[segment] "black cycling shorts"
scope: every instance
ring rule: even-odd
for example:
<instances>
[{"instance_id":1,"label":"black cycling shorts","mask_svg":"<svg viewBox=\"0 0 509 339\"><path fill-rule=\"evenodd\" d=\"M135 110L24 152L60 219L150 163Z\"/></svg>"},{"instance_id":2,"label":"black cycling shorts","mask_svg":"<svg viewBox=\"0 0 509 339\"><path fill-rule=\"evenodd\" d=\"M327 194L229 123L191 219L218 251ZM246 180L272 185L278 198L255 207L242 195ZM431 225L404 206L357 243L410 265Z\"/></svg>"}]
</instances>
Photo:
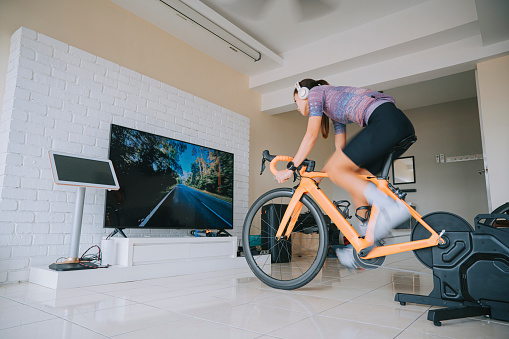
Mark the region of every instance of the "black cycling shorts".
<instances>
[{"instance_id":1,"label":"black cycling shorts","mask_svg":"<svg viewBox=\"0 0 509 339\"><path fill-rule=\"evenodd\" d=\"M392 147L408 136L415 134L413 125L403 112L397 108L394 104L389 102L381 105L375 109L368 120L368 125L364 128L347 143L343 151L356 165L367 170L374 175L379 174L383 168L384 162ZM395 153L394 159L402 155L405 151L399 151Z\"/></svg>"}]
</instances>

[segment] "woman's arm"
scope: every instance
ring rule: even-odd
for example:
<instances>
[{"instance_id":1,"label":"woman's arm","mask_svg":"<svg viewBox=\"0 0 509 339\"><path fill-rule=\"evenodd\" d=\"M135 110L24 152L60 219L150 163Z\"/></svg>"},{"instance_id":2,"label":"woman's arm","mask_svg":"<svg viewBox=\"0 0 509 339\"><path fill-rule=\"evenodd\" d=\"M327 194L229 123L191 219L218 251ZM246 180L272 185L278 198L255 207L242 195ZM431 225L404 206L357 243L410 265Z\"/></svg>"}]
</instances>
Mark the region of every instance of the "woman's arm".
<instances>
[{"instance_id":1,"label":"woman's arm","mask_svg":"<svg viewBox=\"0 0 509 339\"><path fill-rule=\"evenodd\" d=\"M346 133L342 133L338 134L335 134L335 146L336 150L341 150L345 147L346 143Z\"/></svg>"},{"instance_id":2,"label":"woman's arm","mask_svg":"<svg viewBox=\"0 0 509 339\"><path fill-rule=\"evenodd\" d=\"M318 137L320 131L321 121L321 116L312 116L308 118L308 124L307 128L306 133L294 158L293 157L293 162L296 167L298 167L311 151L315 144ZM289 179L294 172L290 170L284 170L278 172L276 176L276 180L281 183Z\"/></svg>"}]
</instances>

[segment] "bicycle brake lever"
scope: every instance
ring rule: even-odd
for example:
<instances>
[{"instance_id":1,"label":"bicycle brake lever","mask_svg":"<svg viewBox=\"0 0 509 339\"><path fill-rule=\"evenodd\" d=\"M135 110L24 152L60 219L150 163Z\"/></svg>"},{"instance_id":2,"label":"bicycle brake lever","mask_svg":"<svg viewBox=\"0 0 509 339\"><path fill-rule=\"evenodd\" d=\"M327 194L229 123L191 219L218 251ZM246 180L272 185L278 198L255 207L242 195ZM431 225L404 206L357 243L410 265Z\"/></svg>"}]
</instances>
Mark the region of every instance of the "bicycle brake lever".
<instances>
[{"instance_id":1,"label":"bicycle brake lever","mask_svg":"<svg viewBox=\"0 0 509 339\"><path fill-rule=\"evenodd\" d=\"M298 172L294 171L293 176L293 181L294 183L297 179L297 173Z\"/></svg>"},{"instance_id":2,"label":"bicycle brake lever","mask_svg":"<svg viewBox=\"0 0 509 339\"><path fill-rule=\"evenodd\" d=\"M262 175L263 171L264 173L265 167L265 163L266 159L264 158L262 158L262 162L260 175Z\"/></svg>"}]
</instances>

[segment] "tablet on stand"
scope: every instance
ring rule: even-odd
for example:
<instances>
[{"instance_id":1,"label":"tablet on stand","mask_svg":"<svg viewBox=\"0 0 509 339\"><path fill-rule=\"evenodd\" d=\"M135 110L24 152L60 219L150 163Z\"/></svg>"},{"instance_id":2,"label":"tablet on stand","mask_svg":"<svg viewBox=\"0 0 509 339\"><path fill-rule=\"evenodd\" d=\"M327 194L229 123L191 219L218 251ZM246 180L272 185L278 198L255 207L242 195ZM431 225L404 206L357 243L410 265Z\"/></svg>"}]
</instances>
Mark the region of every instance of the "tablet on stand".
<instances>
[{"instance_id":1,"label":"tablet on stand","mask_svg":"<svg viewBox=\"0 0 509 339\"><path fill-rule=\"evenodd\" d=\"M92 268L96 268L97 265L87 262L80 261L78 255L82 223L85 192L87 187L115 190L119 190L119 184L111 160L99 159L90 157L74 155L51 151L49 151L49 155L53 177L55 184L62 185L77 186L72 233L71 233L69 254L68 258L64 261L51 264L48 268L60 271L74 270Z\"/></svg>"}]
</instances>

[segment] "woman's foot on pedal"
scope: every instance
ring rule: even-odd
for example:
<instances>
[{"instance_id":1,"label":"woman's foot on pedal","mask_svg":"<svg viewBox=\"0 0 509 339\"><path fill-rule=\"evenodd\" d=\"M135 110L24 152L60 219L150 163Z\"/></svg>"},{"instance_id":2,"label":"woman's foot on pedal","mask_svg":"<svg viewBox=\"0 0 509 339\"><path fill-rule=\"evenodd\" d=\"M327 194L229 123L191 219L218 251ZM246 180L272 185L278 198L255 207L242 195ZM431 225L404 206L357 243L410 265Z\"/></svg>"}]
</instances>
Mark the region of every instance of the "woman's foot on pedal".
<instances>
[{"instance_id":1,"label":"woman's foot on pedal","mask_svg":"<svg viewBox=\"0 0 509 339\"><path fill-rule=\"evenodd\" d=\"M341 264L346 267L351 269L355 269L359 268L355 261L353 251L354 249L350 246L343 248L337 248L336 250L336 254Z\"/></svg>"},{"instance_id":2,"label":"woman's foot on pedal","mask_svg":"<svg viewBox=\"0 0 509 339\"><path fill-rule=\"evenodd\" d=\"M389 203L386 203L381 206L376 206L378 209L378 211L375 223L374 236L375 241L379 241L383 238L387 236L391 231L391 230L410 218L410 214L405 204L401 201L397 201L393 200Z\"/></svg>"}]
</instances>

